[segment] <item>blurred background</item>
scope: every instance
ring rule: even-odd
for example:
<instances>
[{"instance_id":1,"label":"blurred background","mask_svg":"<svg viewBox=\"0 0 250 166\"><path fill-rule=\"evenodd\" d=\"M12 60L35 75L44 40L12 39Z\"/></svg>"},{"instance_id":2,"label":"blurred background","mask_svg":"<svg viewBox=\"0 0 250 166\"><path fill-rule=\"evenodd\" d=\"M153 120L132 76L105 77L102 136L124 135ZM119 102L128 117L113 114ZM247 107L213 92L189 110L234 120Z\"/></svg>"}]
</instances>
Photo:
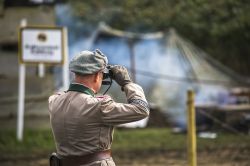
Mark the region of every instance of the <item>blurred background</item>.
<instances>
[{"instance_id":1,"label":"blurred background","mask_svg":"<svg viewBox=\"0 0 250 166\"><path fill-rule=\"evenodd\" d=\"M68 31L68 60L80 51L100 49L108 58L110 64L118 64L126 66L129 70L134 81L143 87L151 108L150 117L141 121L120 126L117 130L114 140L114 157L117 161L117 165L187 165L186 142L186 118L187 90L192 89L195 93L196 122L198 142L198 165L246 165L250 162L249 158L250 150L250 67L250 3L245 0L222 0L218 1L200 0L151 0L122 0L118 1L112 0L101 1L95 0L17 0L0 0L0 109L0 154L0 165L48 165L48 155L55 150L52 134L50 130L47 102L48 97L55 91L63 90L62 65L45 65L45 77L38 77L39 69L37 65L26 65L25 113L24 132L23 142L18 142L16 138L19 66L18 57L18 30L22 20L26 20L28 26L55 26L66 27ZM126 102L124 94L118 91L119 87L114 83L108 92L117 102ZM104 86L101 91L100 95L108 88ZM68 75L72 80L72 74Z\"/></svg>"}]
</instances>

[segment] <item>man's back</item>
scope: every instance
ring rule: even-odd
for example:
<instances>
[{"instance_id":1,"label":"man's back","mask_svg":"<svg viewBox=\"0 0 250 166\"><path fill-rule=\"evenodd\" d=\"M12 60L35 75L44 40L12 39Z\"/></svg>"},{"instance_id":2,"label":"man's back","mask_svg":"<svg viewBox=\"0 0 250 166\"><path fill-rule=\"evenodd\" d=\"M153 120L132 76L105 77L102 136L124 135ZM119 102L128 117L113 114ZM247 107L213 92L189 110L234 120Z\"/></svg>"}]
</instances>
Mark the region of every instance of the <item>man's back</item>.
<instances>
[{"instance_id":1,"label":"man's back","mask_svg":"<svg viewBox=\"0 0 250 166\"><path fill-rule=\"evenodd\" d=\"M74 155L78 156L87 154L103 150L110 149L110 143L111 138L106 138L111 136L113 131L113 127L103 125L101 118L100 105L100 101L99 99L83 93L73 91L69 91L69 92L56 96L50 105L51 109L51 123L57 144L58 154L62 156Z\"/></svg>"},{"instance_id":2,"label":"man's back","mask_svg":"<svg viewBox=\"0 0 250 166\"><path fill-rule=\"evenodd\" d=\"M134 84L130 84L125 88L125 92L128 98L131 102L130 104L117 103L113 101L111 97L107 96L95 97L90 93L86 93L85 86L77 84L72 84L68 92L65 92L53 95L49 98L49 106L51 123L56 142L58 154L62 156L75 155L83 155L99 151L111 149L113 130L114 125L130 122L142 119L148 116L149 112L143 91L140 86ZM77 87L78 91L73 88ZM70 90L74 89L74 91Z\"/></svg>"}]
</instances>

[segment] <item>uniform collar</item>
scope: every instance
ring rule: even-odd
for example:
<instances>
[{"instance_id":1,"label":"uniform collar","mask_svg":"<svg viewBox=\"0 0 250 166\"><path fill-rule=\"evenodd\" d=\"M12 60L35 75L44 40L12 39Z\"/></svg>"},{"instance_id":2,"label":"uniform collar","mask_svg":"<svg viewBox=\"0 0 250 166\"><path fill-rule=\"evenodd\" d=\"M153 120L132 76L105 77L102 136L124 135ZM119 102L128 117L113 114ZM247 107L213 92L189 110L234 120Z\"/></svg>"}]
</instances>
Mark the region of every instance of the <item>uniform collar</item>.
<instances>
[{"instance_id":1,"label":"uniform collar","mask_svg":"<svg viewBox=\"0 0 250 166\"><path fill-rule=\"evenodd\" d=\"M68 91L75 91L87 94L93 96L95 95L93 91L87 87L81 84L75 83L71 83L69 87Z\"/></svg>"}]
</instances>

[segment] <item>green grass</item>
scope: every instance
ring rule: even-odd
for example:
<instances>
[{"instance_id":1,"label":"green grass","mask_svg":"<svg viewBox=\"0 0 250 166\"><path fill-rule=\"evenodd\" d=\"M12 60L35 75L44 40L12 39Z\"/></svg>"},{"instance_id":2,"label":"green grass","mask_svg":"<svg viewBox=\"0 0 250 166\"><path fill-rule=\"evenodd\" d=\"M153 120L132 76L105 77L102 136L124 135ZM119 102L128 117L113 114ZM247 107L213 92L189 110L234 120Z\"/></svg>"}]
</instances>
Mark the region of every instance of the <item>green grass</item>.
<instances>
[{"instance_id":1,"label":"green grass","mask_svg":"<svg viewBox=\"0 0 250 166\"><path fill-rule=\"evenodd\" d=\"M41 130L25 130L24 133L24 137L22 142L17 141L16 136L16 131L12 130L1 130L0 133L0 153L8 156L8 154L23 155L27 154L36 155L54 151L55 147L52 134L50 130L49 129L45 129Z\"/></svg>"},{"instance_id":2,"label":"green grass","mask_svg":"<svg viewBox=\"0 0 250 166\"><path fill-rule=\"evenodd\" d=\"M198 138L197 141L197 148L198 150L209 149L215 149L232 148L246 148L250 149L250 135L239 135L228 133L218 133L218 138L214 139L206 139Z\"/></svg>"},{"instance_id":3,"label":"green grass","mask_svg":"<svg viewBox=\"0 0 250 166\"><path fill-rule=\"evenodd\" d=\"M158 129L154 128L147 129L116 129L112 148L114 152L142 151L171 150L185 150L187 146L186 134L178 134L178 135L171 133L171 130L167 128L162 128ZM16 139L16 132L13 130L0 130L0 154L3 154L7 156L14 155L14 156L25 155L44 155L49 154L55 150L54 140L50 129L42 129L36 130L26 129L24 133L24 137L23 142L18 142ZM235 135L231 134L219 133L217 139L205 139L197 138L197 146L198 150L211 149L236 148L241 147L250 149L250 136L244 135Z\"/></svg>"},{"instance_id":4,"label":"green grass","mask_svg":"<svg viewBox=\"0 0 250 166\"><path fill-rule=\"evenodd\" d=\"M131 151L146 150L174 150L185 149L186 145L186 137L183 135L175 135L171 133L169 129L165 128L160 128L162 129L138 129L120 130L116 130L114 137L113 150Z\"/></svg>"}]
</instances>

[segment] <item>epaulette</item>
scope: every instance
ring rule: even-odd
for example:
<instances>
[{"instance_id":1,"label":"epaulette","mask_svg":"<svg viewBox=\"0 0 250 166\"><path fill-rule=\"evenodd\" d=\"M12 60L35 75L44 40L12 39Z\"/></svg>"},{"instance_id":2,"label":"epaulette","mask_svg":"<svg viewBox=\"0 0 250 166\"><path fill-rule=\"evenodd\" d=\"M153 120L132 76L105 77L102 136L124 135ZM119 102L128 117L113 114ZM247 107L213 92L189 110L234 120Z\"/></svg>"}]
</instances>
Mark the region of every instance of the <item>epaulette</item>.
<instances>
[{"instance_id":1,"label":"epaulette","mask_svg":"<svg viewBox=\"0 0 250 166\"><path fill-rule=\"evenodd\" d=\"M111 97L107 95L103 95L101 96L96 96L95 98L102 100L109 98Z\"/></svg>"}]
</instances>

